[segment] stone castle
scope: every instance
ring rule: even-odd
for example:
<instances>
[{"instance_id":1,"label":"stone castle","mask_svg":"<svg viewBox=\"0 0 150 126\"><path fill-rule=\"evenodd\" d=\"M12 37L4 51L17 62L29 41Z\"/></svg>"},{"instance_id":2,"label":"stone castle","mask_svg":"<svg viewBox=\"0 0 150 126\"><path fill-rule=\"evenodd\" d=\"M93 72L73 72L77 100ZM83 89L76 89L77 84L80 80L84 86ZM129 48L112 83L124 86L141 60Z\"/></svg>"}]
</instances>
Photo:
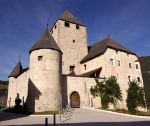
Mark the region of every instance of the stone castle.
<instances>
[{"instance_id":1,"label":"stone castle","mask_svg":"<svg viewBox=\"0 0 150 126\"><path fill-rule=\"evenodd\" d=\"M29 51L30 57L29 68L23 69L20 60L17 64L12 71L9 76L9 84L8 101L8 105L13 106L15 105L15 100L16 96L23 100L29 112L38 112L45 111L58 110L62 98L62 105L64 106L70 102L72 107L92 107L90 106L100 107L101 105L99 97L93 98L90 92L90 87L96 85L95 78L98 78L100 81L111 76L116 76L119 84L121 88L123 96L123 102L116 103L118 108L126 108L126 100L127 96L126 91L128 88L128 81L135 79L143 86L143 81L140 67L140 63L137 55L133 52L122 46L113 40L109 37L102 40L89 47L88 47L87 43L87 39L86 26L84 25L74 16L66 9L62 16L58 19L50 30L48 30L48 26L45 31Z\"/></svg>"}]
</instances>

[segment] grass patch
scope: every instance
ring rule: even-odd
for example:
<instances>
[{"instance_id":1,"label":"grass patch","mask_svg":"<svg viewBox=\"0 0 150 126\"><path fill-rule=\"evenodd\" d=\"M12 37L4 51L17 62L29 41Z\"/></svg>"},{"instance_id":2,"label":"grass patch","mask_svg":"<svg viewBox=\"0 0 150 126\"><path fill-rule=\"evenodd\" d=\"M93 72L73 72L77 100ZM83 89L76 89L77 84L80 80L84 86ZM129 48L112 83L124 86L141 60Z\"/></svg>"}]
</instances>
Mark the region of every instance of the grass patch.
<instances>
[{"instance_id":1,"label":"grass patch","mask_svg":"<svg viewBox=\"0 0 150 126\"><path fill-rule=\"evenodd\" d=\"M37 112L31 113L33 112L28 112L24 109L23 113L22 110L22 108L16 108L10 107L12 108L3 108L2 111L7 112L15 113L19 114L32 115L53 115L55 112L55 114L59 114L59 110L55 111L49 111L41 112Z\"/></svg>"},{"instance_id":2,"label":"grass patch","mask_svg":"<svg viewBox=\"0 0 150 126\"><path fill-rule=\"evenodd\" d=\"M107 111L116 112L126 114L131 114L128 110L122 109L116 109L118 110L112 109L107 109L97 108L99 109ZM150 116L150 112L136 111L136 114L135 112L134 115L143 116ZM132 114L132 115L133 115L133 114Z\"/></svg>"}]
</instances>

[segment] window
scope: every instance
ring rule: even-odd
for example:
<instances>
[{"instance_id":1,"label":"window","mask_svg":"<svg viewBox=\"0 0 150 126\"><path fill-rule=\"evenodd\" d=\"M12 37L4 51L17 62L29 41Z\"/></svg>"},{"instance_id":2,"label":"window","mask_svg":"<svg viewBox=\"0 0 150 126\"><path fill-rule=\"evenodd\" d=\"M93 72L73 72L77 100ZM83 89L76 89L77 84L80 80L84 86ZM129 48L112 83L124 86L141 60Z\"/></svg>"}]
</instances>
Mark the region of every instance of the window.
<instances>
[{"instance_id":1,"label":"window","mask_svg":"<svg viewBox=\"0 0 150 126\"><path fill-rule=\"evenodd\" d=\"M76 29L79 29L79 25L76 25Z\"/></svg>"},{"instance_id":2,"label":"window","mask_svg":"<svg viewBox=\"0 0 150 126\"><path fill-rule=\"evenodd\" d=\"M38 61L41 61L43 56L38 56Z\"/></svg>"},{"instance_id":3,"label":"window","mask_svg":"<svg viewBox=\"0 0 150 126\"><path fill-rule=\"evenodd\" d=\"M84 66L84 70L86 70L86 63Z\"/></svg>"},{"instance_id":4,"label":"window","mask_svg":"<svg viewBox=\"0 0 150 126\"><path fill-rule=\"evenodd\" d=\"M75 40L72 41L75 42Z\"/></svg>"},{"instance_id":5,"label":"window","mask_svg":"<svg viewBox=\"0 0 150 126\"><path fill-rule=\"evenodd\" d=\"M53 30L51 32L53 35Z\"/></svg>"},{"instance_id":6,"label":"window","mask_svg":"<svg viewBox=\"0 0 150 126\"><path fill-rule=\"evenodd\" d=\"M114 65L114 63L113 59L110 59L110 64L113 65Z\"/></svg>"},{"instance_id":7,"label":"window","mask_svg":"<svg viewBox=\"0 0 150 126\"><path fill-rule=\"evenodd\" d=\"M116 50L116 54L119 54L119 52L120 51Z\"/></svg>"},{"instance_id":8,"label":"window","mask_svg":"<svg viewBox=\"0 0 150 126\"><path fill-rule=\"evenodd\" d=\"M129 83L131 80L132 82L132 80L131 76L128 76Z\"/></svg>"},{"instance_id":9,"label":"window","mask_svg":"<svg viewBox=\"0 0 150 126\"><path fill-rule=\"evenodd\" d=\"M132 68L132 64L130 62L129 64L129 68Z\"/></svg>"},{"instance_id":10,"label":"window","mask_svg":"<svg viewBox=\"0 0 150 126\"><path fill-rule=\"evenodd\" d=\"M65 22L65 26L68 27L69 27L69 22Z\"/></svg>"},{"instance_id":11,"label":"window","mask_svg":"<svg viewBox=\"0 0 150 126\"><path fill-rule=\"evenodd\" d=\"M139 69L139 66L136 62L136 69Z\"/></svg>"},{"instance_id":12,"label":"window","mask_svg":"<svg viewBox=\"0 0 150 126\"><path fill-rule=\"evenodd\" d=\"M73 72L75 68L75 66L70 66L70 71Z\"/></svg>"},{"instance_id":13,"label":"window","mask_svg":"<svg viewBox=\"0 0 150 126\"><path fill-rule=\"evenodd\" d=\"M118 59L117 62L118 66L121 66L120 61Z\"/></svg>"},{"instance_id":14,"label":"window","mask_svg":"<svg viewBox=\"0 0 150 126\"><path fill-rule=\"evenodd\" d=\"M140 82L140 77L137 77L137 82Z\"/></svg>"},{"instance_id":15,"label":"window","mask_svg":"<svg viewBox=\"0 0 150 126\"><path fill-rule=\"evenodd\" d=\"M57 27L57 25L55 25L55 30Z\"/></svg>"}]
</instances>

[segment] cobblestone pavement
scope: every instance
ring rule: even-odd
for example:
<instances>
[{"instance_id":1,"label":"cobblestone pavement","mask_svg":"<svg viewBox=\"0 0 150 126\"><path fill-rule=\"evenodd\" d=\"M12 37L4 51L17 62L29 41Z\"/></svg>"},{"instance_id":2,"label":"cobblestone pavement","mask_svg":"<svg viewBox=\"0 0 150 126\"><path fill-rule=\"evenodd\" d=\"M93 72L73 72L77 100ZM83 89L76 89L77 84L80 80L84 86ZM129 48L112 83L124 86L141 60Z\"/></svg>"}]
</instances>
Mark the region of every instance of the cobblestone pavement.
<instances>
[{"instance_id":1,"label":"cobblestone pavement","mask_svg":"<svg viewBox=\"0 0 150 126\"><path fill-rule=\"evenodd\" d=\"M86 108L77 108L75 109L73 111L73 109L64 116L64 118L62 118L62 123L60 123L60 119L58 115L56 117L56 126L61 126L59 125L66 126L150 126L150 117L143 117L128 115L120 114L111 112L107 112L102 110L98 110ZM48 118L48 126L53 126L53 116L27 116L19 114L14 114L10 113L0 112L0 125L3 126L10 126L14 125L15 126L19 125L26 126L44 126L45 124L45 118Z\"/></svg>"}]
</instances>

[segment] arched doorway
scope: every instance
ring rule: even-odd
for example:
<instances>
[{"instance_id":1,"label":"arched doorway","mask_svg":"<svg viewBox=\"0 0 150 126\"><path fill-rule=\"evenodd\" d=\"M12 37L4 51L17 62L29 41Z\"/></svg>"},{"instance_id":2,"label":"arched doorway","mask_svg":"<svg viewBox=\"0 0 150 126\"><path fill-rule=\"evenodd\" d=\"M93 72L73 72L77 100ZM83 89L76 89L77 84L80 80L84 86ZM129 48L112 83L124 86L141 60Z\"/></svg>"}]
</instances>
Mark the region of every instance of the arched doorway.
<instances>
[{"instance_id":1,"label":"arched doorway","mask_svg":"<svg viewBox=\"0 0 150 126\"><path fill-rule=\"evenodd\" d=\"M78 93L79 92L73 91L75 92L72 92L70 96L71 106L73 108L79 108L80 106L80 97Z\"/></svg>"}]
</instances>

